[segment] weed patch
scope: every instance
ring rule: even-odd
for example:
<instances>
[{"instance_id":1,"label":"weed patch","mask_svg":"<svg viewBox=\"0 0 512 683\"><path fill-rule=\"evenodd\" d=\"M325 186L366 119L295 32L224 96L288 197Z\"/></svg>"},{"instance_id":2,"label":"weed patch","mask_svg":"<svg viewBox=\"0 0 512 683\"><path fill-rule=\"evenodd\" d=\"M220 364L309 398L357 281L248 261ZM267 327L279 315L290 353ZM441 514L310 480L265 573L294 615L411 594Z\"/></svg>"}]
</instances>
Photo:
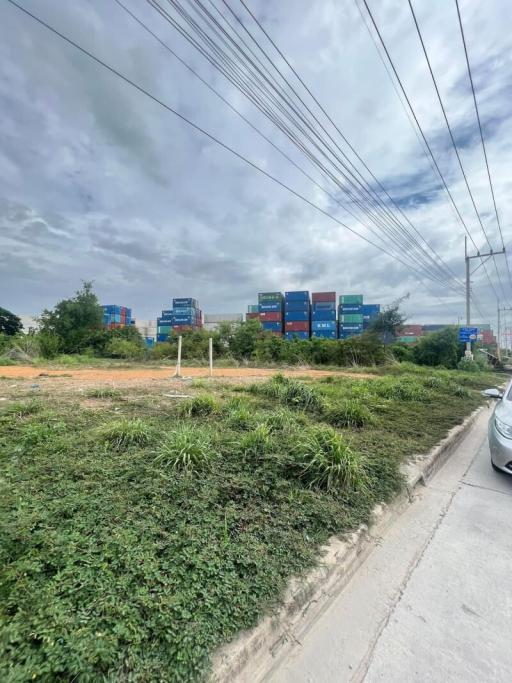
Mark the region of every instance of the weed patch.
<instances>
[{"instance_id":1,"label":"weed patch","mask_svg":"<svg viewBox=\"0 0 512 683\"><path fill-rule=\"evenodd\" d=\"M207 428L194 426L187 424L181 424L167 434L165 439L159 448L154 463L160 466L180 470L197 471L207 465L216 455L212 445L211 432Z\"/></svg>"},{"instance_id":2,"label":"weed patch","mask_svg":"<svg viewBox=\"0 0 512 683\"><path fill-rule=\"evenodd\" d=\"M151 440L151 431L148 425L142 419L130 419L124 418L115 420L101 428L98 433L99 439L113 448L117 450L123 450L130 447L136 446L140 447L147 446Z\"/></svg>"}]
</instances>

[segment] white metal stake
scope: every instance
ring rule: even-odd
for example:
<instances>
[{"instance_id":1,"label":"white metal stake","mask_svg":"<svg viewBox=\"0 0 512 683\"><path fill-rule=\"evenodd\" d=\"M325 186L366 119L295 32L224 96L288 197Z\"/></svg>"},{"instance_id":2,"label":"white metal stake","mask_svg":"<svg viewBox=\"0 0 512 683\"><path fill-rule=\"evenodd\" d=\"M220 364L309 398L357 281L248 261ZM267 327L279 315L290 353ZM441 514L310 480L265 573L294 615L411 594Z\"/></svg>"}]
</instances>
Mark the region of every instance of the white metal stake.
<instances>
[{"instance_id":1,"label":"white metal stake","mask_svg":"<svg viewBox=\"0 0 512 683\"><path fill-rule=\"evenodd\" d=\"M210 377L213 376L213 340L210 336L209 341L209 371Z\"/></svg>"},{"instance_id":2,"label":"white metal stake","mask_svg":"<svg viewBox=\"0 0 512 683\"><path fill-rule=\"evenodd\" d=\"M182 338L181 334L178 338L178 353L175 377L181 377L181 366L182 344Z\"/></svg>"}]
</instances>

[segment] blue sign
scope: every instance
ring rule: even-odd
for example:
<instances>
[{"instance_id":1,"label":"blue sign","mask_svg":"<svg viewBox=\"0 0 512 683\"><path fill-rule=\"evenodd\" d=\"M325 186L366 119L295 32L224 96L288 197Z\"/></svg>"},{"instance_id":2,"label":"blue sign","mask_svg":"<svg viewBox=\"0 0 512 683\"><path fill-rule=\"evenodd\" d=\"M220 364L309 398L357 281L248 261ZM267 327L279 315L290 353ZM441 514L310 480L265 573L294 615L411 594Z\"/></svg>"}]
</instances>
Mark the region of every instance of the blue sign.
<instances>
[{"instance_id":1,"label":"blue sign","mask_svg":"<svg viewBox=\"0 0 512 683\"><path fill-rule=\"evenodd\" d=\"M477 340L478 331L478 327L459 327L459 342L472 342Z\"/></svg>"}]
</instances>

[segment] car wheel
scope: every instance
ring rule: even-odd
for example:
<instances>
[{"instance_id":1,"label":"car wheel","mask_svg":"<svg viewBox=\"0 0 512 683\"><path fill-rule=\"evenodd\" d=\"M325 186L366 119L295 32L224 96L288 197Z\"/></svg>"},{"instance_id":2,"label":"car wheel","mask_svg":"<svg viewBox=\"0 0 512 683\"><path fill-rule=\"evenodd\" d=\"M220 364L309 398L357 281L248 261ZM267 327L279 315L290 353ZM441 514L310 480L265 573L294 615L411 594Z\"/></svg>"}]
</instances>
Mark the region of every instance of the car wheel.
<instances>
[{"instance_id":1,"label":"car wheel","mask_svg":"<svg viewBox=\"0 0 512 683\"><path fill-rule=\"evenodd\" d=\"M491 463L493 470L501 474L503 474L503 471L494 464L491 459Z\"/></svg>"}]
</instances>

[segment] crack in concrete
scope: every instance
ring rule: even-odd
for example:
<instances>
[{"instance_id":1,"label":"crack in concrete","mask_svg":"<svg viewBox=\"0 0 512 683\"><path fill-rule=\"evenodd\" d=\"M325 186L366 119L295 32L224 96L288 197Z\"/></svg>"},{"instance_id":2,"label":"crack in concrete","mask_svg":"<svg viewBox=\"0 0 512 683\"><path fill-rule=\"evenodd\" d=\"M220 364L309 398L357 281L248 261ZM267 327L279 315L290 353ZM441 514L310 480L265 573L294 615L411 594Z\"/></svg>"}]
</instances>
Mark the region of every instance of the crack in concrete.
<instances>
[{"instance_id":1,"label":"crack in concrete","mask_svg":"<svg viewBox=\"0 0 512 683\"><path fill-rule=\"evenodd\" d=\"M480 485L465 481L461 481L461 484L471 487L488 491L501 494L507 496L512 496L512 492L508 493L510 492L503 491L489 487Z\"/></svg>"}]
</instances>

